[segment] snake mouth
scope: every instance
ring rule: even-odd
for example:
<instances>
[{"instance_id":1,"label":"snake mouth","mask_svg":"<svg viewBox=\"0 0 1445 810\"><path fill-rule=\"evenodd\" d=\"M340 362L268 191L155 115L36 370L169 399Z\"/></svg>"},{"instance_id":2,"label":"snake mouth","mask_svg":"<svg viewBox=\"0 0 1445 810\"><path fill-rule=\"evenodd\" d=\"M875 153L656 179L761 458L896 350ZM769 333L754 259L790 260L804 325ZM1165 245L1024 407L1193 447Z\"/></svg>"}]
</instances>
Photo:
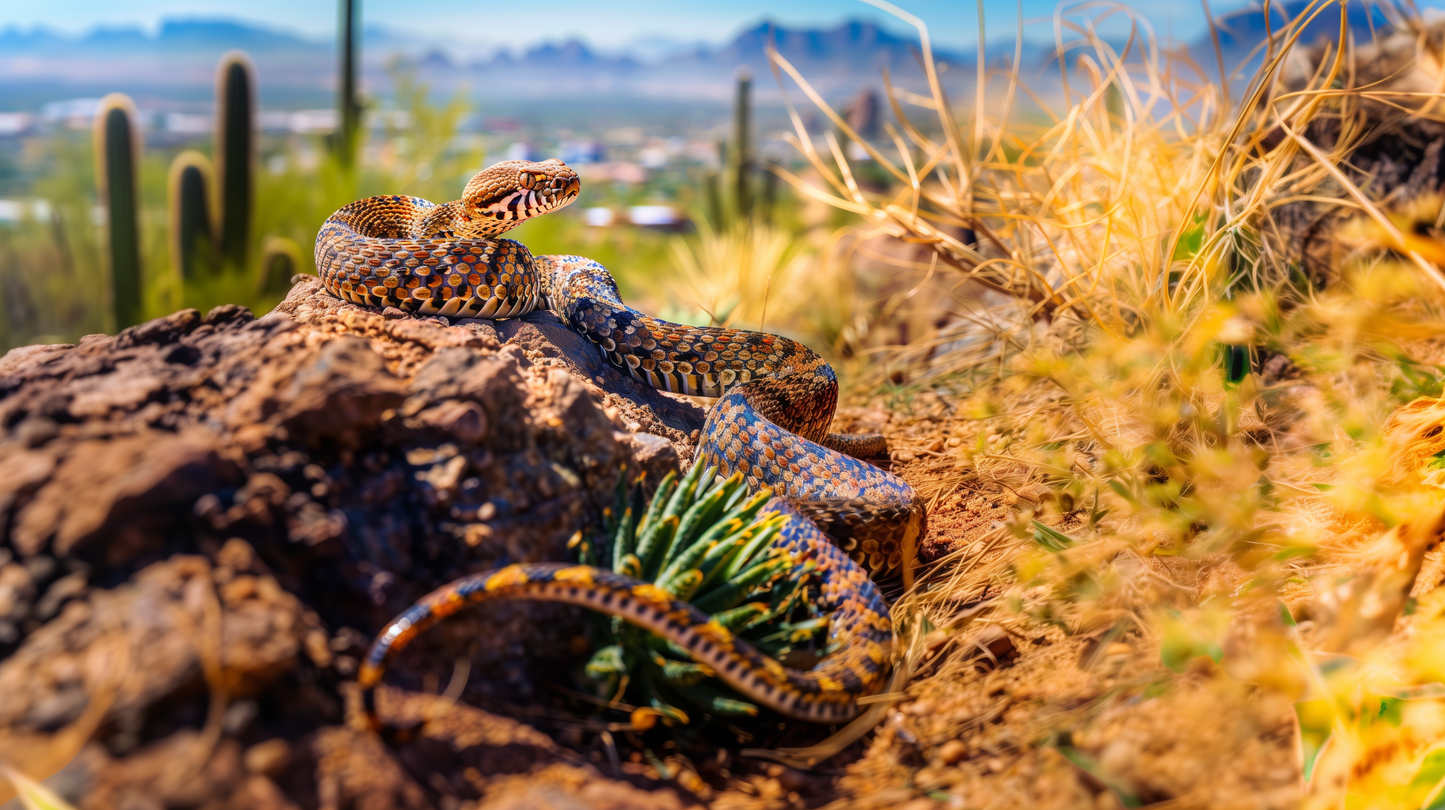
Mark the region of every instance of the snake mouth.
<instances>
[{"instance_id":1,"label":"snake mouth","mask_svg":"<svg viewBox=\"0 0 1445 810\"><path fill-rule=\"evenodd\" d=\"M576 200L577 192L548 195L539 195L534 191L523 190L519 189L481 209L483 214L499 220L510 221L523 221L556 210Z\"/></svg>"}]
</instances>

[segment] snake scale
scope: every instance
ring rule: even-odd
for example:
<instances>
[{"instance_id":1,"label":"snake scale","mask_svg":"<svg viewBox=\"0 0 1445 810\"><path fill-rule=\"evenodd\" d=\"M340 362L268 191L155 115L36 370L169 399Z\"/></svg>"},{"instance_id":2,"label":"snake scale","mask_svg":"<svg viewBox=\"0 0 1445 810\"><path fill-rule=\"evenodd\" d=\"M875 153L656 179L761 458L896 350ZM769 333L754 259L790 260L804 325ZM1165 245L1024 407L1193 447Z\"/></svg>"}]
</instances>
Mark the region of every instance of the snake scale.
<instances>
[{"instance_id":1,"label":"snake scale","mask_svg":"<svg viewBox=\"0 0 1445 810\"><path fill-rule=\"evenodd\" d=\"M497 237L511 227L574 202L580 192L579 178L560 160L499 162L471 178L461 199L439 205L408 196L372 197L348 204L326 220L316 240L315 263L327 292L354 303L457 318L514 318L544 306L601 349L610 362L635 379L658 389L719 399L708 412L695 462L716 466L724 476L740 472L752 489L770 488L776 495L765 511L790 515L776 543L816 565L818 606L831 613L829 639L838 650L809 671L790 669L755 650L700 612L651 585L594 567L547 563L514 565L454 581L422 599L382 630L357 676L367 692L379 682L386 662L421 630L467 605L501 598L570 602L619 617L678 644L744 696L790 717L817 722L843 722L859 713L858 698L879 692L887 672L893 633L888 608L866 571L881 577L901 572L907 585L924 521L923 504L908 483L860 459L884 451L883 437L829 433L839 391L834 371L819 355L793 340L760 332L674 324L647 316L625 305L610 274L597 262L573 255L534 256L517 241Z\"/></svg>"}]
</instances>

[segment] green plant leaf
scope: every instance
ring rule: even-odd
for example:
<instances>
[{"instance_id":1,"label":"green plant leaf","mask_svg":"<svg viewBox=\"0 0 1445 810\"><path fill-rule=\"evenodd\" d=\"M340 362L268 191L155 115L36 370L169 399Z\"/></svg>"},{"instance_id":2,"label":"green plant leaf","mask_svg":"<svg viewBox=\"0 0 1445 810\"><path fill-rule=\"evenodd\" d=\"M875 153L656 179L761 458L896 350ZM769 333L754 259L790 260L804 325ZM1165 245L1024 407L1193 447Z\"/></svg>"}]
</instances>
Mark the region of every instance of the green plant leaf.
<instances>
[{"instance_id":1,"label":"green plant leaf","mask_svg":"<svg viewBox=\"0 0 1445 810\"><path fill-rule=\"evenodd\" d=\"M1060 552L1077 544L1077 540L1067 535L1034 519L1032 523L1034 530L1034 538L1036 542L1053 552Z\"/></svg>"}]
</instances>

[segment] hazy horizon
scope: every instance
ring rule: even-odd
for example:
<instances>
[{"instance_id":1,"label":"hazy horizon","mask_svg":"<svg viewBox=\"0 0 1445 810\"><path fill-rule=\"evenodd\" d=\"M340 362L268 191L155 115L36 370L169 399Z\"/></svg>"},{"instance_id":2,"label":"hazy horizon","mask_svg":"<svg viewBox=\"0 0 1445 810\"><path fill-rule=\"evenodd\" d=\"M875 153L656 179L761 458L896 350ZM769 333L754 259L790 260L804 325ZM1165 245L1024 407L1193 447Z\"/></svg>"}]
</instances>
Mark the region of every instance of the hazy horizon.
<instances>
[{"instance_id":1,"label":"hazy horizon","mask_svg":"<svg viewBox=\"0 0 1445 810\"><path fill-rule=\"evenodd\" d=\"M898 35L913 35L913 29L900 20L865 3L848 0L742 0L693 2L682 8L655 0L628 3L626 13L575 0L549 0L505 7L438 0L421 4L390 0L362 0L361 10L364 26L383 29L453 51L477 52L516 51L548 42L579 40L600 51L635 51L673 44L721 45L764 19L799 28L831 28L849 20L869 20ZM337 7L332 3L297 4L283 0L253 0L244 14L223 0L141 0L120 6L95 0L56 0L22 9L12 7L0 13L0 29L33 30L38 27L73 37L101 28L137 28L154 35L163 20L224 19L316 39L334 36ZM956 50L976 46L978 13L975 4L924 0L901 6L924 21L936 46ZM1148 19L1158 37L1190 40L1207 30L1202 6L1190 0L1159 0L1147 3L1128 3ZM1010 0L983 0L987 40L1012 39L1017 29L1020 4ZM1051 17L1057 4L1050 0L1021 0L1028 39L1052 39ZM1247 0L1227 0L1210 5L1216 17L1249 6ZM543 14L553 25L539 28L534 21ZM554 23L565 15L566 24Z\"/></svg>"}]
</instances>

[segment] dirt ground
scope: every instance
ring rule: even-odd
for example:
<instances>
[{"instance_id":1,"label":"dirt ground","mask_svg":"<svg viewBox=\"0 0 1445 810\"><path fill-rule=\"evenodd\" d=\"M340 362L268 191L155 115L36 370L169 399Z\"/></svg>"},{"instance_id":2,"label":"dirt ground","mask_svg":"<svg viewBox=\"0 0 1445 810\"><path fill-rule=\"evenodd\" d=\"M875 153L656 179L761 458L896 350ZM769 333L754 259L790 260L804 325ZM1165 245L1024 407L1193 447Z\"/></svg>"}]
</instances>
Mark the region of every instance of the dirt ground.
<instances>
[{"instance_id":1,"label":"dirt ground","mask_svg":"<svg viewBox=\"0 0 1445 810\"><path fill-rule=\"evenodd\" d=\"M691 403L640 389L590 357L552 316L453 325L366 312L317 294L315 281L302 281L279 312L255 321L243 310L189 311L72 347L29 347L0 358L1 508L5 530L0 580L0 753L82 807L519 808L1116 807L1277 807L1297 804L1302 784L1294 707L1275 693L1222 686L1206 657L1179 673L1161 665L1158 640L1130 631L1071 632L1016 607L1012 572L1028 542L1012 529L1031 519L1068 529L1070 519L1028 463L1010 461L1014 419L981 418L946 389L875 397L840 408L837 429L884 432L891 446L888 464L928 501L925 593L930 626L918 632L914 677L870 734L809 769L774 763L747 750L820 744L831 731L771 721L635 732L624 706L604 711L577 686L588 643L583 613L558 606L513 605L443 624L402 657L379 694L382 736L360 722L353 674L374 631L418 596L455 577L509 560L564 559L566 539L599 516L623 462L656 478L686 460L704 412ZM1154 558L1142 580L1195 596L1223 576L1218 559ZM983 447L994 460L982 473L964 451Z\"/></svg>"},{"instance_id":2,"label":"dirt ground","mask_svg":"<svg viewBox=\"0 0 1445 810\"><path fill-rule=\"evenodd\" d=\"M1022 546L1034 543L1009 533L1008 523L1036 516L1056 524L1043 507L1054 493L1031 479L1028 464L1002 465L983 478L960 459L960 451L983 440L994 454L1006 455L1009 437L996 433L998 420L968 418L960 401L944 393L921 393L906 399L881 399L840 412L840 423L880 427L889 438L894 470L930 498L927 547L948 554L932 587L948 587L954 602L935 616L953 621L924 640L928 651L903 699L851 762L839 768L828 807L985 808L1028 807L1118 807L1160 803L1170 807L1296 807L1302 788L1293 705L1284 699L1221 693L1206 669L1178 674L1161 665L1156 643L1132 634L1065 634L1058 626L1032 620L1007 608L1010 566ZM1178 587L1195 585L1208 560L1169 572ZM756 800L738 806L788 806Z\"/></svg>"}]
</instances>

